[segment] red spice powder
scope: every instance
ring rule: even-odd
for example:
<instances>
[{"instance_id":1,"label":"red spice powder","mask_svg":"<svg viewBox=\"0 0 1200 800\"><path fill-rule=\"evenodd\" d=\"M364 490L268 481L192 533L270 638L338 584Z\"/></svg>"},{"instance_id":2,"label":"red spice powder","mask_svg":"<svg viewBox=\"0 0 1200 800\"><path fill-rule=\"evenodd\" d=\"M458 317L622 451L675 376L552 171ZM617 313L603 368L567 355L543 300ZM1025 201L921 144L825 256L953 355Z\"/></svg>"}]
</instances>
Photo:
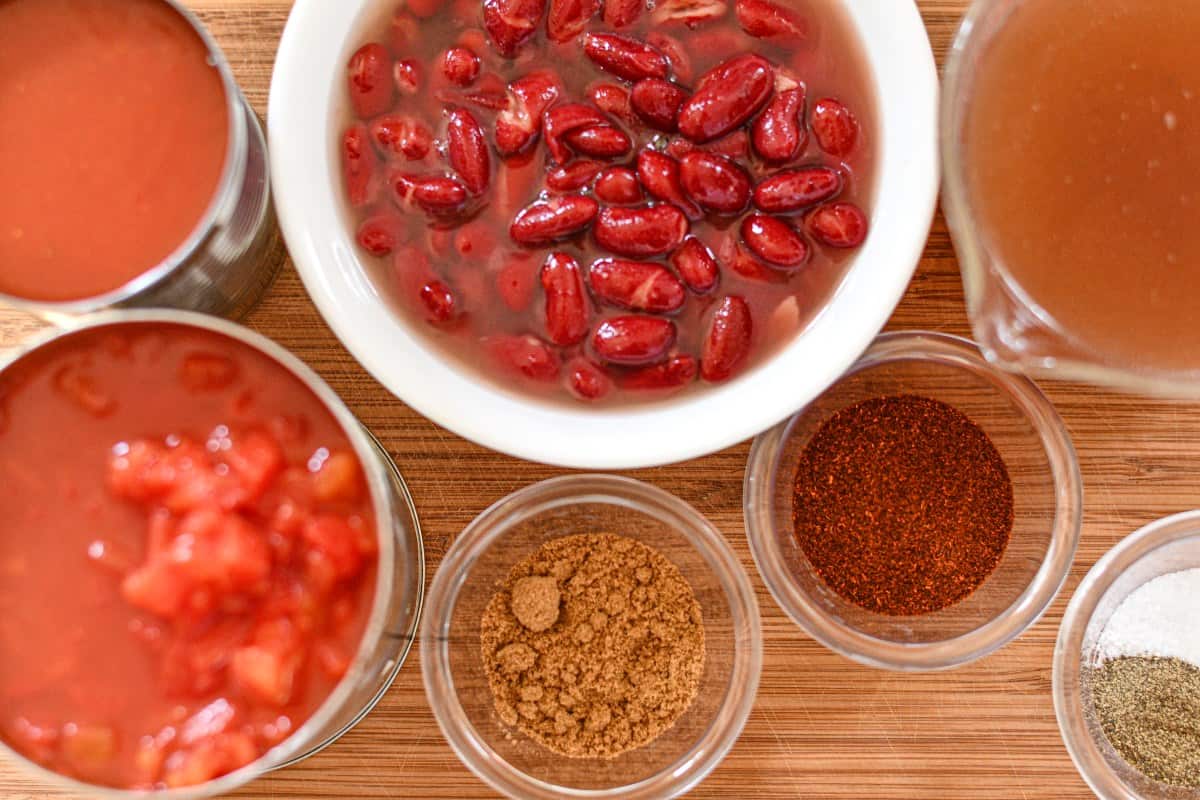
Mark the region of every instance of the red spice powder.
<instances>
[{"instance_id":1,"label":"red spice powder","mask_svg":"<svg viewBox=\"0 0 1200 800\"><path fill-rule=\"evenodd\" d=\"M971 595L995 569L1007 547L1013 523L1013 493L1009 473L999 453L982 428L949 404L919 396L903 395L872 399L837 411L821 426L802 453L795 477L793 520L799 544L822 579L841 597L873 612L895 616L927 614L947 607Z\"/></svg>"}]
</instances>

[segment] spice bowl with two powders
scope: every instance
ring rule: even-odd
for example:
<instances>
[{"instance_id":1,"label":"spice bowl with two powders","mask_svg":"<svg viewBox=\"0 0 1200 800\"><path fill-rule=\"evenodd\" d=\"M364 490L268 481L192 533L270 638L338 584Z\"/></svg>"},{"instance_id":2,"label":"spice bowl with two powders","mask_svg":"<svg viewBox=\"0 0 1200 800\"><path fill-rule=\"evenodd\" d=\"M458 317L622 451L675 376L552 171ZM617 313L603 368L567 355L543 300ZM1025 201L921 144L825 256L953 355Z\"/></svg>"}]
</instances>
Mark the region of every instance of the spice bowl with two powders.
<instances>
[{"instance_id":1,"label":"spice bowl with two powders","mask_svg":"<svg viewBox=\"0 0 1200 800\"><path fill-rule=\"evenodd\" d=\"M903 332L882 335L845 377L792 418L759 437L752 448L745 475L744 512L750 547L765 584L786 614L816 640L847 657L871 666L908 671L947 669L981 658L1017 637L1043 614L1068 574L1081 529L1082 486L1073 445L1055 409L1030 380L992 368L969 340L933 333Z\"/></svg>"}]
</instances>

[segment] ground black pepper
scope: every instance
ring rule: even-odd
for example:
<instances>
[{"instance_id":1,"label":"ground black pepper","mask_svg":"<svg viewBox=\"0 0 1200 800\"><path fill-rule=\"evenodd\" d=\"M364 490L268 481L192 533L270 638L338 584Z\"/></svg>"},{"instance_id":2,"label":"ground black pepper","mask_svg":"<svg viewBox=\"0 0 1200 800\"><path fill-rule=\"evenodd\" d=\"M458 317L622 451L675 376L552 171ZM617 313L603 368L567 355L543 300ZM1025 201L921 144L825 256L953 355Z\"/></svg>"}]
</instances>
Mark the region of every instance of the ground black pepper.
<instances>
[{"instance_id":1,"label":"ground black pepper","mask_svg":"<svg viewBox=\"0 0 1200 800\"><path fill-rule=\"evenodd\" d=\"M912 394L872 399L837 411L819 428L801 455L795 478L793 514L796 538L812 565L831 589L850 602L884 615L904 616L931 613L963 600L978 588L995 569L1006 549L1013 523L1013 491L1007 468L993 443L979 426L951 405Z\"/></svg>"}]
</instances>

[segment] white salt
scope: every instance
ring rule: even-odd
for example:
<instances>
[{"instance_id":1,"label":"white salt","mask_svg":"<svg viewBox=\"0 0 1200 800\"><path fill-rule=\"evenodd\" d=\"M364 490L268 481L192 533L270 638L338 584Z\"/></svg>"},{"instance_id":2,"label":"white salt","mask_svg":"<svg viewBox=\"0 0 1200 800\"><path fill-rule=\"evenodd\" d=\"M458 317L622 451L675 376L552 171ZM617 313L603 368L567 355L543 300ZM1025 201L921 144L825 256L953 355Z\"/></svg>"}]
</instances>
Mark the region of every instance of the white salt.
<instances>
[{"instance_id":1,"label":"white salt","mask_svg":"<svg viewBox=\"0 0 1200 800\"><path fill-rule=\"evenodd\" d=\"M1100 660L1129 656L1175 657L1200 667L1200 568L1162 575L1144 584L1127 596L1111 617L1095 645Z\"/></svg>"}]
</instances>

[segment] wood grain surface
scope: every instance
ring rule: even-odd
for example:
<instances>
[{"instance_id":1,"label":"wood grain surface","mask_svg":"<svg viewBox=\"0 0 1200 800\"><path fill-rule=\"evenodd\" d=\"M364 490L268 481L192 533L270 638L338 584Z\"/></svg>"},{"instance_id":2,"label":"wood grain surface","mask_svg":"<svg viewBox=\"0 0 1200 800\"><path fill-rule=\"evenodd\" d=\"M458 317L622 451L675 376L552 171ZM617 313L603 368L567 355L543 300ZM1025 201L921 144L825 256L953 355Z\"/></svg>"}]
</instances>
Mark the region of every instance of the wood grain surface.
<instances>
[{"instance_id":1,"label":"wood grain surface","mask_svg":"<svg viewBox=\"0 0 1200 800\"><path fill-rule=\"evenodd\" d=\"M688 463L632 473L691 502L725 533L753 577L763 615L765 660L757 703L740 740L722 765L690 796L698 798L1053 798L1060 800L1090 796L1061 743L1051 701L1051 655L1065 602L1091 564L1128 532L1163 515L1200 506L1196 453L1200 453L1200 405L1159 402L1059 382L1044 387L1065 418L1076 443L1085 480L1086 504L1083 539L1070 580L1050 612L1019 640L985 660L950 673L914 676L887 673L855 665L809 640L782 615L758 578L746 544L741 511L741 480L749 443ZM289 264L248 325L277 339L318 371L387 446L409 482L425 531L430 575L457 534L480 510L515 489L563 471L509 458L474 445L426 421L384 390L360 368L326 327ZM426 706L415 650L388 696L359 727L331 748L298 766L262 778L235 795L242 798L481 798L495 795L456 761ZM252 105L264 115L274 54L291 0L190 0L222 44ZM968 335L958 268L944 224L939 215L916 277L888 328L921 328ZM940 64L967 0L919 0ZM38 787L10 763L0 762L0 798L67 797ZM0 347L12 346L39 324L25 315L0 311Z\"/></svg>"}]
</instances>

